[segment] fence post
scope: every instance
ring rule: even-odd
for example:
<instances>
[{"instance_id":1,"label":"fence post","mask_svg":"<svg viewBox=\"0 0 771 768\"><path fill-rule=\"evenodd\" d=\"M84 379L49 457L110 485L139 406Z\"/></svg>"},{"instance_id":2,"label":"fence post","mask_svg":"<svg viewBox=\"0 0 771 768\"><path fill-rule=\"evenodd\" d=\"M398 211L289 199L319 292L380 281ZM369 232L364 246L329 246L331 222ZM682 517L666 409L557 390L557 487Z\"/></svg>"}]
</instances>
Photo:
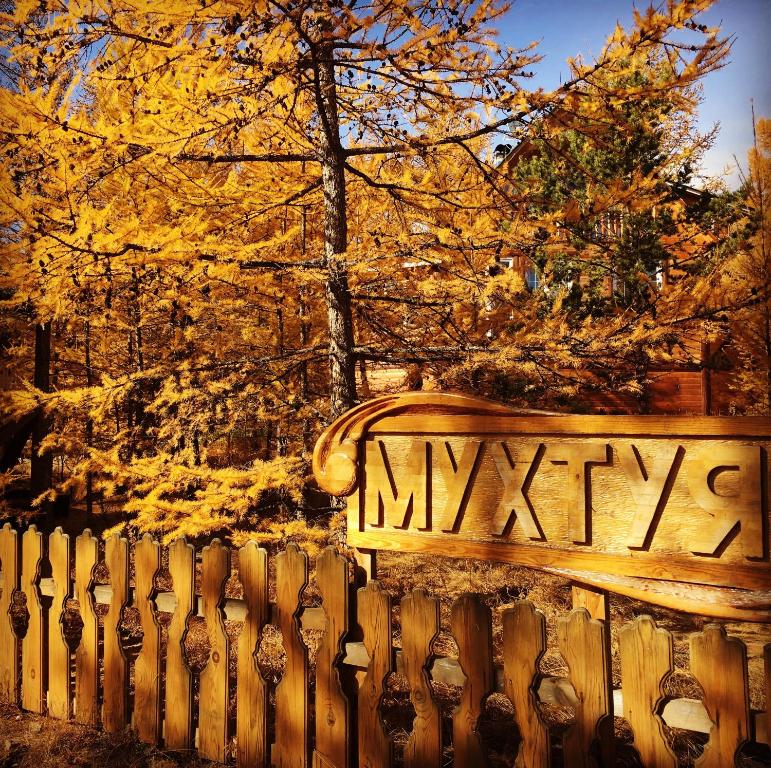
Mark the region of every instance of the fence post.
<instances>
[{"instance_id":1,"label":"fence post","mask_svg":"<svg viewBox=\"0 0 771 768\"><path fill-rule=\"evenodd\" d=\"M229 737L228 703L229 699L229 640L225 628L222 610L224 586L230 574L230 549L215 538L202 552L202 584L201 591L203 607L211 648L209 660L200 675L199 710L199 752L202 757L219 762L226 762Z\"/></svg>"},{"instance_id":2,"label":"fence post","mask_svg":"<svg viewBox=\"0 0 771 768\"><path fill-rule=\"evenodd\" d=\"M405 748L404 761L406 768L437 768L441 765L442 751L441 713L433 698L427 666L431 658L432 644L440 630L440 610L439 601L428 596L425 591L418 589L401 600L402 657L404 664L404 673L410 685L410 697L416 712L411 735Z\"/></svg>"},{"instance_id":3,"label":"fence post","mask_svg":"<svg viewBox=\"0 0 771 768\"><path fill-rule=\"evenodd\" d=\"M39 588L40 568L43 557L44 540L42 533L38 532L34 524L22 536L22 589L26 597L29 620L27 631L22 641L22 708L41 714L45 709L46 687L46 662L47 626L44 620L44 613L40 598Z\"/></svg>"},{"instance_id":4,"label":"fence post","mask_svg":"<svg viewBox=\"0 0 771 768\"><path fill-rule=\"evenodd\" d=\"M0 655L0 701L16 704L19 684L19 640L13 629L10 612L14 591L19 588L20 577L19 539L16 532L7 522L0 531L0 564L4 578L0 602L0 647L3 651Z\"/></svg>"},{"instance_id":5,"label":"fence post","mask_svg":"<svg viewBox=\"0 0 771 768\"><path fill-rule=\"evenodd\" d=\"M70 717L71 701L71 675L70 650L64 636L62 620L66 601L69 596L71 587L70 566L70 538L63 531L60 526L49 536L49 556L55 588L55 592L48 618L49 669L48 680L48 711L50 716L65 720Z\"/></svg>"},{"instance_id":6,"label":"fence post","mask_svg":"<svg viewBox=\"0 0 771 768\"><path fill-rule=\"evenodd\" d=\"M574 768L594 768L598 765L610 766L614 763L607 761L606 756L613 746L612 679L608 674L609 666L606 637L607 623L592 619L586 609L581 608L572 611L569 617L558 619L558 640L560 651L570 670L570 679L580 704L576 707L576 720L564 737L564 753L570 756ZM593 746L598 741L600 760L595 759Z\"/></svg>"},{"instance_id":7,"label":"fence post","mask_svg":"<svg viewBox=\"0 0 771 768\"><path fill-rule=\"evenodd\" d=\"M691 670L704 691L704 705L713 724L708 741L701 756L695 763L696 768L719 768L734 764L736 753L749 738L749 706L747 652L746 646L739 639L727 637L724 627L711 623L701 633L690 635Z\"/></svg>"},{"instance_id":8,"label":"fence post","mask_svg":"<svg viewBox=\"0 0 771 768\"><path fill-rule=\"evenodd\" d=\"M287 657L284 674L276 688L276 739L272 760L277 768L305 768L308 763L308 664L307 651L300 634L299 616L301 608L300 599L308 581L308 570L307 555L291 542L276 558L276 580L277 588L275 622L280 628Z\"/></svg>"},{"instance_id":9,"label":"fence post","mask_svg":"<svg viewBox=\"0 0 771 768\"><path fill-rule=\"evenodd\" d=\"M128 692L129 674L128 663L122 647L120 636L120 623L129 598L129 564L128 541L115 532L107 541L105 547L105 561L109 571L112 594L109 609L104 621L104 676L102 721L106 732L121 732L128 724Z\"/></svg>"},{"instance_id":10,"label":"fence post","mask_svg":"<svg viewBox=\"0 0 771 768\"><path fill-rule=\"evenodd\" d=\"M514 768L550 768L551 759L548 729L539 715L537 689L540 677L538 664L546 649L546 629L545 616L528 601L519 601L503 612L504 678L504 691L514 706L516 722L519 728L521 739Z\"/></svg>"},{"instance_id":11,"label":"fence post","mask_svg":"<svg viewBox=\"0 0 771 768\"><path fill-rule=\"evenodd\" d=\"M677 759L665 738L662 719L657 713L658 706L664 698L663 687L665 680L673 670L674 662L672 636L667 630L657 628L651 616L642 615L621 629L619 636L622 688L624 716L632 728L634 735L634 746L640 756L642 764L665 768L677 768Z\"/></svg>"},{"instance_id":12,"label":"fence post","mask_svg":"<svg viewBox=\"0 0 771 768\"><path fill-rule=\"evenodd\" d=\"M348 768L351 764L351 753L354 734L351 704L343 684L340 662L344 655L344 644L349 628L349 598L348 563L330 545L316 559L316 583L322 598L326 627L317 655L316 664L316 691L315 706L316 740L313 761L314 768Z\"/></svg>"},{"instance_id":13,"label":"fence post","mask_svg":"<svg viewBox=\"0 0 771 768\"><path fill-rule=\"evenodd\" d=\"M380 714L380 707L385 679L391 671L392 642L391 633L391 600L389 595L381 589L378 582L370 581L365 587L358 590L357 607L357 620L363 631L363 641L370 659L367 671L358 692L358 747L360 768L387 768L391 765L392 745L385 732Z\"/></svg>"},{"instance_id":14,"label":"fence post","mask_svg":"<svg viewBox=\"0 0 771 768\"><path fill-rule=\"evenodd\" d=\"M256 663L255 654L263 628L268 621L268 561L266 549L259 548L254 540L239 549L239 577L243 587L244 600L247 607L247 612L238 642L237 729L237 763L240 768L262 767L266 764L269 751L267 726L268 710L268 688Z\"/></svg>"},{"instance_id":15,"label":"fence post","mask_svg":"<svg viewBox=\"0 0 771 768\"><path fill-rule=\"evenodd\" d=\"M78 722L90 725L96 725L99 719L98 700L98 690L99 670L98 647L99 623L94 607L92 588L95 570L98 560L98 540L92 536L88 528L76 540L75 575L75 596L79 604L80 615L83 622L80 642L76 650L75 659L75 717Z\"/></svg>"},{"instance_id":16,"label":"fence post","mask_svg":"<svg viewBox=\"0 0 771 768\"><path fill-rule=\"evenodd\" d=\"M187 623L195 608L195 549L182 537L169 544L169 569L176 598L176 607L168 629L166 668L165 719L164 741L167 748L174 750L187 750L193 747L193 676L185 660L184 642L187 631Z\"/></svg>"},{"instance_id":17,"label":"fence post","mask_svg":"<svg viewBox=\"0 0 771 768\"><path fill-rule=\"evenodd\" d=\"M490 610L477 594L463 594L453 605L451 611L451 629L459 650L459 663L466 678L459 705L453 716L453 748L456 768L474 768L488 764L478 730L478 724L484 700L494 689L494 674L492 654L492 619Z\"/></svg>"},{"instance_id":18,"label":"fence post","mask_svg":"<svg viewBox=\"0 0 771 768\"><path fill-rule=\"evenodd\" d=\"M149 744L159 744L161 736L161 631L152 602L154 593L154 579L161 566L161 549L159 543L153 540L150 534L146 534L135 546L135 591L134 604L139 612L143 635L142 647L135 663L134 727L140 740Z\"/></svg>"}]
</instances>

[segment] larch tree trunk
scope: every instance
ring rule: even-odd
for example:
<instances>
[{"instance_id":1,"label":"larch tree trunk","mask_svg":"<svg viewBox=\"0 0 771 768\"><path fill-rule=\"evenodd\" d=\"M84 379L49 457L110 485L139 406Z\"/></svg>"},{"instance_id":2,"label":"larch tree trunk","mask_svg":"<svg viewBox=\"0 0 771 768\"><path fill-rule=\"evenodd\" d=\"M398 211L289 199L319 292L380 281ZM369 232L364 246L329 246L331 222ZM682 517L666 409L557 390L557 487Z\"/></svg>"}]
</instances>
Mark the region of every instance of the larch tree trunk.
<instances>
[{"instance_id":1,"label":"larch tree trunk","mask_svg":"<svg viewBox=\"0 0 771 768\"><path fill-rule=\"evenodd\" d=\"M355 376L355 361L351 301L345 257L347 246L347 226L345 172L344 168L345 156L340 139L337 107L333 46L322 39L315 48L316 98L321 125L319 150L322 169L322 182L324 202L324 253L327 272L326 295L329 341L331 418L335 418L353 406L357 400Z\"/></svg>"},{"instance_id":2,"label":"larch tree trunk","mask_svg":"<svg viewBox=\"0 0 771 768\"><path fill-rule=\"evenodd\" d=\"M53 471L53 455L49 452L39 453L40 446L50 430L50 419L40 408L36 415L32 431L31 454L31 469L30 488L33 499L48 490L52 487ZM51 337L51 322L42 324L36 324L35 331L34 385L41 392L50 392ZM52 505L47 504L42 507L48 511Z\"/></svg>"}]
</instances>

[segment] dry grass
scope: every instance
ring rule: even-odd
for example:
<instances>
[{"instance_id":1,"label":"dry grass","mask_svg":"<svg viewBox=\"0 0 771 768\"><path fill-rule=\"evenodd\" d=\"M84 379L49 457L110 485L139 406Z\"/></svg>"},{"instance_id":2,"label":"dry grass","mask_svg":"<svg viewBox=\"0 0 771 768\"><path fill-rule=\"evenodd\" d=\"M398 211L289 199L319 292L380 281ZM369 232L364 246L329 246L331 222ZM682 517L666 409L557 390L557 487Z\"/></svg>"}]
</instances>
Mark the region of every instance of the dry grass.
<instances>
[{"instance_id":1,"label":"dry grass","mask_svg":"<svg viewBox=\"0 0 771 768\"><path fill-rule=\"evenodd\" d=\"M70 722L59 721L21 711L15 706L0 704L0 768L62 768L66 766L80 766L87 768L175 768L180 765L189 768L202 768L213 764L192 754L170 753L140 743L130 731L111 735Z\"/></svg>"}]
</instances>

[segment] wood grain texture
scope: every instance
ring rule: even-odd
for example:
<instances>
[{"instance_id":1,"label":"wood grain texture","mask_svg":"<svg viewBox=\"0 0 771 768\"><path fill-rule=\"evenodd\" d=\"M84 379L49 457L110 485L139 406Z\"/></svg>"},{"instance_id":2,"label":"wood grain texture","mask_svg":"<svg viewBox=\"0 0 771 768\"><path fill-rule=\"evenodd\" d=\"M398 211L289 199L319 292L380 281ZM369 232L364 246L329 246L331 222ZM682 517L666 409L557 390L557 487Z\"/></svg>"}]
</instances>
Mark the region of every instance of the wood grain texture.
<instances>
[{"instance_id":1,"label":"wood grain texture","mask_svg":"<svg viewBox=\"0 0 771 768\"><path fill-rule=\"evenodd\" d=\"M99 540L92 536L90 530L86 529L75 540L75 597L78 602L80 615L83 625L80 642L75 653L75 718L79 723L95 726L99 720L99 621L95 609L93 589L94 572L98 562L99 550Z\"/></svg>"},{"instance_id":2,"label":"wood grain texture","mask_svg":"<svg viewBox=\"0 0 771 768\"><path fill-rule=\"evenodd\" d=\"M578 698L575 721L564 736L564 753L571 756L574 768L595 768L612 765L613 705L605 622L592 619L586 609L575 609L569 616L558 620L558 642L560 651L570 670L569 678Z\"/></svg>"},{"instance_id":3,"label":"wood grain texture","mask_svg":"<svg viewBox=\"0 0 771 768\"><path fill-rule=\"evenodd\" d=\"M10 609L14 591L19 589L21 564L18 533L7 523L0 530L0 568L4 577L0 597L0 648L4 649L0 655L0 701L11 703L17 702L20 677L19 662L20 641L13 630L10 613Z\"/></svg>"},{"instance_id":4,"label":"wood grain texture","mask_svg":"<svg viewBox=\"0 0 771 768\"><path fill-rule=\"evenodd\" d=\"M102 720L104 730L110 733L120 732L129 724L128 703L129 664L122 647L120 635L120 625L124 610L129 601L129 558L128 541L116 533L107 539L105 546L105 562L109 571L112 590L112 599L104 623L104 672Z\"/></svg>"},{"instance_id":5,"label":"wood grain texture","mask_svg":"<svg viewBox=\"0 0 771 768\"><path fill-rule=\"evenodd\" d=\"M391 598L376 581L370 581L365 587L358 590L357 601L357 620L363 632L363 641L370 660L358 693L358 747L360 768L388 768L392 760L393 746L385 731L380 712L380 703L383 695L385 682L391 670L392 641L391 630Z\"/></svg>"},{"instance_id":6,"label":"wood grain texture","mask_svg":"<svg viewBox=\"0 0 771 768\"><path fill-rule=\"evenodd\" d=\"M25 595L29 617L27 632L22 641L22 688L21 701L23 709L41 714L46 708L46 655L47 627L38 587L41 565L44 553L44 541L43 534L37 531L36 525L32 525L22 536L22 565L21 588Z\"/></svg>"},{"instance_id":7,"label":"wood grain texture","mask_svg":"<svg viewBox=\"0 0 771 768\"><path fill-rule=\"evenodd\" d=\"M139 613L143 636L141 650L136 660L134 674L135 688L133 724L139 739L147 744L160 744L162 735L161 700L161 627L157 620L154 602L155 588L155 579L161 567L161 547L148 533L135 546L135 591L134 604Z\"/></svg>"},{"instance_id":8,"label":"wood grain texture","mask_svg":"<svg viewBox=\"0 0 771 768\"><path fill-rule=\"evenodd\" d=\"M299 616L302 609L300 600L308 581L308 556L294 544L288 544L284 552L276 556L276 607L273 621L281 630L287 658L284 673L276 688L276 736L272 759L276 768L305 768L308 764L309 743L308 662L307 649L300 634Z\"/></svg>"},{"instance_id":9,"label":"wood grain texture","mask_svg":"<svg viewBox=\"0 0 771 768\"><path fill-rule=\"evenodd\" d=\"M551 759L548 728L540 717L537 692L540 681L539 662L546 650L547 645L545 616L528 601L519 601L503 612L504 691L514 707L516 721L519 728L521 739L514 768L550 768Z\"/></svg>"},{"instance_id":10,"label":"wood grain texture","mask_svg":"<svg viewBox=\"0 0 771 768\"><path fill-rule=\"evenodd\" d=\"M352 764L351 753L354 732L352 718L353 712L349 698L350 688L344 689L340 666L345 653L345 642L349 629L349 585L347 561L330 546L325 549L316 560L316 583L321 596L325 619L324 635L318 650L316 660L316 690L315 709L316 739L313 759L314 767L331 766L346 768Z\"/></svg>"},{"instance_id":11,"label":"wood grain texture","mask_svg":"<svg viewBox=\"0 0 771 768\"><path fill-rule=\"evenodd\" d=\"M738 563L727 566L712 562L683 561L641 553L633 558L578 550L573 551L521 544L453 539L450 543L438 535L409 531L368 529L363 532L349 526L346 543L357 548L433 554L452 552L453 556L517 564L537 568L556 568L598 572L611 575L639 577L645 579L720 586L767 592L771 589L771 578L766 571ZM657 596L651 583L647 599L655 603ZM613 580L608 579L608 589L622 593L623 583L617 590ZM678 604L687 612L691 606L684 600ZM757 603L761 604L765 598L761 596Z\"/></svg>"},{"instance_id":12,"label":"wood grain texture","mask_svg":"<svg viewBox=\"0 0 771 768\"><path fill-rule=\"evenodd\" d=\"M722 626L708 625L703 632L690 635L691 672L704 690L704 706L714 724L703 753L695 762L696 768L728 768L735 764L736 753L749 738L749 706L747 652L746 646L739 639L727 637L725 630Z\"/></svg>"},{"instance_id":13,"label":"wood grain texture","mask_svg":"<svg viewBox=\"0 0 771 768\"><path fill-rule=\"evenodd\" d=\"M207 664L200 674L198 738L198 749L201 757L219 762L225 762L228 756L230 739L228 712L229 688L229 639L226 632L222 607L224 600L224 585L230 575L230 549L215 538L202 552L202 570L201 597L211 649Z\"/></svg>"},{"instance_id":14,"label":"wood grain texture","mask_svg":"<svg viewBox=\"0 0 771 768\"><path fill-rule=\"evenodd\" d=\"M665 437L720 437L724 439L749 437L761 440L771 438L771 417L719 417L652 415L574 415L568 414L546 415L512 413L508 416L491 416L472 413L465 415L442 414L425 412L418 415L406 414L402 408L402 415L390 415L377 419L370 419L366 431L379 434L397 433L402 434L521 434L559 436L608 436L645 435Z\"/></svg>"},{"instance_id":15,"label":"wood grain texture","mask_svg":"<svg viewBox=\"0 0 771 768\"><path fill-rule=\"evenodd\" d=\"M265 766L269 753L267 726L268 720L268 688L256 662L256 654L262 631L269 619L268 584L268 559L266 550L259 547L255 542L251 541L239 549L238 571L243 590L247 611L238 641L237 714L237 750L236 755L238 768L253 768Z\"/></svg>"},{"instance_id":16,"label":"wood grain texture","mask_svg":"<svg viewBox=\"0 0 771 768\"><path fill-rule=\"evenodd\" d=\"M440 630L440 608L438 600L429 597L425 591L418 589L401 600L402 653L403 671L410 685L410 697L415 709L415 717L412 724L412 731L404 751L404 765L408 768L437 768L441 765L442 753L441 712L433 697L428 669L432 659L432 645Z\"/></svg>"},{"instance_id":17,"label":"wood grain texture","mask_svg":"<svg viewBox=\"0 0 771 768\"><path fill-rule=\"evenodd\" d=\"M634 746L640 756L643 765L659 768L677 768L677 759L666 740L663 721L657 712L664 698L664 683L674 667L673 641L670 632L658 628L650 616L642 615L621 629L619 639L623 703L623 715L632 727L634 738Z\"/></svg>"},{"instance_id":18,"label":"wood grain texture","mask_svg":"<svg viewBox=\"0 0 771 768\"><path fill-rule=\"evenodd\" d=\"M355 547L420 552L453 552L466 557L481 557L543 568L557 567L653 581L633 596L688 611L693 605L654 583L669 581L747 590L754 605L767 603L770 590L768 503L760 489L771 480L762 452L771 446L765 432L770 420L705 418L684 420L641 417L520 416L498 404L434 393L412 397L389 396L353 409L327 430L318 443L322 474L354 472L348 493L357 488L349 508L349 543ZM761 609L723 608L721 599L702 596L712 616L755 618ZM617 591L628 595L629 584L619 584Z\"/></svg>"},{"instance_id":19,"label":"wood grain texture","mask_svg":"<svg viewBox=\"0 0 771 768\"><path fill-rule=\"evenodd\" d=\"M585 608L593 619L605 621L609 620L610 616L609 605L609 595L607 590L594 588L590 586L578 584L572 584L571 588L572 608Z\"/></svg>"},{"instance_id":20,"label":"wood grain texture","mask_svg":"<svg viewBox=\"0 0 771 768\"><path fill-rule=\"evenodd\" d=\"M459 705L453 715L453 739L454 763L457 768L478 768L488 764L478 729L478 723L486 697L495 690L495 681L492 654L492 619L490 610L482 601L480 595L464 594L453 605L451 611L451 630L459 649L459 663L466 677Z\"/></svg>"},{"instance_id":21,"label":"wood grain texture","mask_svg":"<svg viewBox=\"0 0 771 768\"><path fill-rule=\"evenodd\" d=\"M193 746L193 675L186 661L184 643L188 628L188 620L195 610L195 549L182 537L169 544L169 570L176 599L176 606L168 630L166 666L165 717L164 741L167 748L174 750L187 750Z\"/></svg>"},{"instance_id":22,"label":"wood grain texture","mask_svg":"<svg viewBox=\"0 0 771 768\"><path fill-rule=\"evenodd\" d=\"M57 527L49 537L49 557L55 588L55 593L48 614L48 714L52 717L65 720L70 718L72 701L71 678L71 653L64 636L62 620L66 601L70 597L71 585L71 574L70 567L71 557L69 536L63 533L62 527Z\"/></svg>"}]
</instances>

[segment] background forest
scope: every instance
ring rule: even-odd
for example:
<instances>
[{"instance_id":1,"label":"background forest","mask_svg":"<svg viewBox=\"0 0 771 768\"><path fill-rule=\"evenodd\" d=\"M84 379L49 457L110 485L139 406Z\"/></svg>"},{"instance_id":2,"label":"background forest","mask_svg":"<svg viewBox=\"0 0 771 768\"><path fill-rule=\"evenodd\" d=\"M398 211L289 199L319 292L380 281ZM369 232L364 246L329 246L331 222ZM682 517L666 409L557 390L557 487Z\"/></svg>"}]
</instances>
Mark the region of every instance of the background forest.
<instances>
[{"instance_id":1,"label":"background forest","mask_svg":"<svg viewBox=\"0 0 771 768\"><path fill-rule=\"evenodd\" d=\"M769 413L771 342L768 259L771 122L759 119L745 182L736 193L691 177L714 136L698 134L695 122L702 77L726 64L732 42L698 20L709 0L672 0L638 13L631 29L615 28L597 59L571 61L572 77L552 92L527 87L539 59L535 45L514 49L496 42L495 23L506 9L501 3L417 0L328 2L50 1L17 3L0 15L4 53L0 99L2 434L0 454L6 514L18 514L27 482L34 511L67 501L90 512L118 508L140 529L165 536L228 533L236 543L248 537L329 536L308 526L327 516L328 502L312 492L309 453L324 424L376 390L385 370L396 387L453 389L501 399L516 406L582 411L588 392L624 392L643 413L652 365L703 365L703 344L719 351L707 363L725 369L735 413ZM517 259L529 265L525 272L505 267Z\"/></svg>"}]
</instances>

